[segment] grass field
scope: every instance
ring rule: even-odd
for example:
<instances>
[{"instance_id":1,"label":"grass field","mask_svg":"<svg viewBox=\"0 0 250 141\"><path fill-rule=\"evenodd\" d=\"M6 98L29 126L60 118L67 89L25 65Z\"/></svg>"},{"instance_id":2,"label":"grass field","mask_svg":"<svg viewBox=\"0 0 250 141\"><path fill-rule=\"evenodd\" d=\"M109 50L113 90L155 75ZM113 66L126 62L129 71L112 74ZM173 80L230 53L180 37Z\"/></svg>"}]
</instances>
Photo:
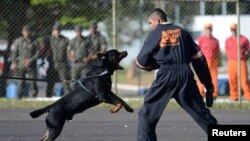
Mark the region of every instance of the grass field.
<instances>
[{"instance_id":1,"label":"grass field","mask_svg":"<svg viewBox=\"0 0 250 141\"><path fill-rule=\"evenodd\" d=\"M59 98L44 98L40 97L33 99L25 98L21 100L16 99L0 98L0 108L38 108L43 107L52 103ZM244 101L242 103L230 101L229 97L227 96L220 96L214 103L213 109L250 109L250 102ZM126 102L134 108L136 109L140 108L143 102L143 96L135 95L128 95L124 94L126 95L120 95ZM118 76L117 78L119 83L126 84L134 85L138 84L139 76L137 75L133 78L128 78L126 72L127 71L119 71ZM141 72L140 79L141 80L140 84L144 86L149 86L152 82L153 81L155 76L154 72ZM171 100L167 106L167 108L173 109L177 109L181 107L173 100ZM106 104L101 104L93 108L110 108L111 106L112 105Z\"/></svg>"},{"instance_id":2,"label":"grass field","mask_svg":"<svg viewBox=\"0 0 250 141\"><path fill-rule=\"evenodd\" d=\"M11 99L1 98L0 101L0 108L38 108L43 107L47 105L52 104L56 99L39 98L37 99L25 99L21 100L15 99ZM238 102L231 102L228 100L224 100L229 98L223 97L214 102L212 109L250 109L250 102L243 101L241 104ZM140 108L143 102L143 96L135 96L131 97L121 97L130 105L135 109L136 109ZM174 101L176 100L171 100L167 106L167 108L173 109L177 109L181 107ZM93 108L110 108L111 106L111 105L103 103Z\"/></svg>"},{"instance_id":3,"label":"grass field","mask_svg":"<svg viewBox=\"0 0 250 141\"><path fill-rule=\"evenodd\" d=\"M59 98L46 98L38 97L40 98L31 99L25 98L21 100L16 99L0 98L0 108L38 108L43 107L52 103ZM118 72L118 76L117 79L119 83L123 84L136 85L138 84L138 80L141 80L140 84L144 86L149 86L152 82L153 81L155 76L154 72L141 71L140 75L140 79L138 74L134 76L136 77L130 78L127 77L127 72L124 70ZM220 96L219 99L214 102L214 106L211 108L216 109L250 109L250 102L243 101L242 103L230 101L228 96ZM120 95L126 102L134 108L136 109L140 108L143 102L143 96L136 95ZM173 100L171 100L167 106L167 108L176 109L180 108L180 106ZM93 108L107 108L111 107L111 105L105 104L101 104Z\"/></svg>"}]
</instances>

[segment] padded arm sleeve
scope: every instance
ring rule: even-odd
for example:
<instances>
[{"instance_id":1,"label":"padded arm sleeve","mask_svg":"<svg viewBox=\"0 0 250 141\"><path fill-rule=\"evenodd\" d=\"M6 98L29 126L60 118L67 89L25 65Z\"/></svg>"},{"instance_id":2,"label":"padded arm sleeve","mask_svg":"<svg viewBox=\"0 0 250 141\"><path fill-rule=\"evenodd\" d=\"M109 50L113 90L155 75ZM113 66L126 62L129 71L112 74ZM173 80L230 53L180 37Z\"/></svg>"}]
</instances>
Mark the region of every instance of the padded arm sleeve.
<instances>
[{"instance_id":1,"label":"padded arm sleeve","mask_svg":"<svg viewBox=\"0 0 250 141\"><path fill-rule=\"evenodd\" d=\"M194 69L200 81L203 85L205 85L206 88L213 88L212 80L211 77L210 73L206 60L204 56L201 56L201 57L194 59L193 58L191 62Z\"/></svg>"},{"instance_id":2,"label":"padded arm sleeve","mask_svg":"<svg viewBox=\"0 0 250 141\"><path fill-rule=\"evenodd\" d=\"M137 57L137 63L139 68L150 71L150 70L154 70L159 68L159 64L158 66L157 61L154 57L155 53L159 50L159 41L161 38L161 31L156 29L152 31L151 31L148 36L146 40L144 42L142 48Z\"/></svg>"}]
</instances>

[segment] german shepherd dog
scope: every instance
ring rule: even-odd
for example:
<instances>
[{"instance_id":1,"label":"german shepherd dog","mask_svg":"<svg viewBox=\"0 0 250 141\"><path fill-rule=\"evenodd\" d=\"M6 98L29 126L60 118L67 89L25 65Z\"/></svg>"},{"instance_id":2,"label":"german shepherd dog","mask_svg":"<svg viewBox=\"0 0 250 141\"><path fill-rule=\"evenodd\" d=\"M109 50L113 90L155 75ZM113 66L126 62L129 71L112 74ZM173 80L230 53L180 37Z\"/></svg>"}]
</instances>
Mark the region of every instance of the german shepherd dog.
<instances>
[{"instance_id":1,"label":"german shepherd dog","mask_svg":"<svg viewBox=\"0 0 250 141\"><path fill-rule=\"evenodd\" d=\"M120 61L127 56L127 51L120 52L116 50L112 49L104 53L98 53L96 58L91 64L87 73L85 77L76 83L74 90L68 94L64 96L52 104L40 109L34 111L30 113L31 118L36 118L43 114L47 112L48 114L46 120L47 131L41 140L42 141L52 141L56 139L60 134L62 130L66 120L71 120L75 114L83 112L85 110L95 106L103 102L114 105L114 106L110 111L111 113L115 113L119 111L123 106L127 112L133 112L133 109L119 97L111 91L112 83L111 76L115 70L121 70L123 69L119 64Z\"/></svg>"}]
</instances>

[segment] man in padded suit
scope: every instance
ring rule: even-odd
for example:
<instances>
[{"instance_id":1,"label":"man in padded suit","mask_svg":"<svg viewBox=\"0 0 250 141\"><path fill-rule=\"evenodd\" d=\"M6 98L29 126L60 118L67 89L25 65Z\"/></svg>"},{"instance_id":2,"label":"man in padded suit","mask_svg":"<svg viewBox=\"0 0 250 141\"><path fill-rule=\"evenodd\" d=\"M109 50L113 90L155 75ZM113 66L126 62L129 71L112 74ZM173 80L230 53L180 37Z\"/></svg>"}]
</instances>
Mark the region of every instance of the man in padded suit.
<instances>
[{"instance_id":1,"label":"man in padded suit","mask_svg":"<svg viewBox=\"0 0 250 141\"><path fill-rule=\"evenodd\" d=\"M148 92L144 98L144 103L139 112L139 117L137 133L137 141L156 141L157 137L155 132L157 124L167 104L171 98L174 98L177 102L194 120L207 134L208 126L217 124L216 118L212 115L207 107L211 107L213 103L213 98L212 94L214 90L206 60L199 48L193 40L189 33L187 31L180 27L168 22L164 11L158 8L154 8L148 15L148 22L152 30L145 41L141 50L137 57L137 66L142 69L150 71L151 70L159 69L157 73L156 79L152 84ZM201 82L206 87L206 106L199 91L192 71L190 67L190 62L191 62L196 73Z\"/></svg>"}]
</instances>

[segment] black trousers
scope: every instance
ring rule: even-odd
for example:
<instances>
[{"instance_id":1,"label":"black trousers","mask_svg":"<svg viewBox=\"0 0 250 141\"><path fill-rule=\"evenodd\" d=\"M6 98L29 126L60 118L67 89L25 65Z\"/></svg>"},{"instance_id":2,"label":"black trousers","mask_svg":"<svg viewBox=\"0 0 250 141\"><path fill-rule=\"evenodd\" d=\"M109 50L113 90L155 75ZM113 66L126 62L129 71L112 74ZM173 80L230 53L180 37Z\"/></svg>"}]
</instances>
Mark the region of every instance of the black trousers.
<instances>
[{"instance_id":1,"label":"black trousers","mask_svg":"<svg viewBox=\"0 0 250 141\"><path fill-rule=\"evenodd\" d=\"M177 102L194 120L204 131L206 134L208 129L208 125L217 124L217 120L215 118L206 107L202 97L199 92L196 82L194 79L194 75L189 65L190 64L176 64L172 65L167 65L161 66L157 74L156 79L152 84L150 88L148 93L144 96L144 103L139 112L139 118L137 132L137 141L157 141L157 137L155 132L157 124L167 104L171 98L174 98Z\"/></svg>"}]
</instances>

